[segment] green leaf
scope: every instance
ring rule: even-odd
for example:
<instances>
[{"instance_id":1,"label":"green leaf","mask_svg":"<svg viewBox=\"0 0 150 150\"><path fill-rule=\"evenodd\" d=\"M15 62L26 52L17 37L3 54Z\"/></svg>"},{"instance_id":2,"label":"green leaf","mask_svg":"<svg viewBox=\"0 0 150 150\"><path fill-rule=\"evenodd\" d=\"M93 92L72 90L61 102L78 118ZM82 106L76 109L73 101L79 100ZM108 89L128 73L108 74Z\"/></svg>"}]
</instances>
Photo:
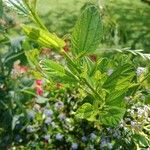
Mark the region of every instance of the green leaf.
<instances>
[{"instance_id":1,"label":"green leaf","mask_svg":"<svg viewBox=\"0 0 150 150\"><path fill-rule=\"evenodd\" d=\"M65 74L65 70L63 66L62 66L58 63L54 61L49 59L44 59L46 60L42 60L40 64L41 64L43 70L47 71L51 77L56 76L64 76Z\"/></svg>"},{"instance_id":2,"label":"green leaf","mask_svg":"<svg viewBox=\"0 0 150 150\"><path fill-rule=\"evenodd\" d=\"M107 98L106 99L106 105L113 106L124 107L125 106L125 102L124 98L125 96L126 90L123 89L123 90L111 92Z\"/></svg>"},{"instance_id":3,"label":"green leaf","mask_svg":"<svg viewBox=\"0 0 150 150\"><path fill-rule=\"evenodd\" d=\"M90 103L92 106L95 100L91 95L89 95L87 96L83 99L82 103Z\"/></svg>"},{"instance_id":4,"label":"green leaf","mask_svg":"<svg viewBox=\"0 0 150 150\"><path fill-rule=\"evenodd\" d=\"M112 126L114 126L118 124L119 122L123 117L125 113L126 109L124 108L117 107L113 106L112 107L108 106L106 106L103 111L100 115L100 122L105 125Z\"/></svg>"},{"instance_id":5,"label":"green leaf","mask_svg":"<svg viewBox=\"0 0 150 150\"><path fill-rule=\"evenodd\" d=\"M46 60L42 60L40 63L40 67L41 67L44 74L45 74L46 78L55 80L56 81L68 83L69 82L76 82L76 80L72 74L66 69L61 65L59 63L49 59L44 59Z\"/></svg>"},{"instance_id":6,"label":"green leaf","mask_svg":"<svg viewBox=\"0 0 150 150\"><path fill-rule=\"evenodd\" d=\"M137 142L141 147L145 147L146 148L150 147L150 140L147 136L146 134L135 134L134 133L133 138L136 144Z\"/></svg>"},{"instance_id":7,"label":"green leaf","mask_svg":"<svg viewBox=\"0 0 150 150\"><path fill-rule=\"evenodd\" d=\"M108 77L104 84L103 85L104 88L107 88L114 89L115 86L119 87L119 89L123 89L124 87L124 83L123 85L124 82L126 87L126 83L129 83L131 79L132 79L135 74L134 72L133 74L133 67L130 65L126 64L126 65L121 66L117 68L118 69L111 74L113 75L108 76ZM122 85L123 87L121 87Z\"/></svg>"},{"instance_id":8,"label":"green leaf","mask_svg":"<svg viewBox=\"0 0 150 150\"><path fill-rule=\"evenodd\" d=\"M45 97L38 96L36 99L36 103L40 104L44 104L44 103L48 102L49 99L47 98L43 98Z\"/></svg>"},{"instance_id":9,"label":"green leaf","mask_svg":"<svg viewBox=\"0 0 150 150\"><path fill-rule=\"evenodd\" d=\"M10 42L8 38L7 37L3 37L1 38L0 36L0 42L1 46L3 44L8 44Z\"/></svg>"},{"instance_id":10,"label":"green leaf","mask_svg":"<svg viewBox=\"0 0 150 150\"><path fill-rule=\"evenodd\" d=\"M110 91L110 92L107 97L106 99L106 103L110 105L114 105L112 104L117 105L122 104L122 101L124 104L124 98L126 93L131 87L136 86L137 86L137 84L133 84L129 82L131 81L127 81L122 84L124 85L118 84L117 84L115 88L111 90Z\"/></svg>"},{"instance_id":11,"label":"green leaf","mask_svg":"<svg viewBox=\"0 0 150 150\"><path fill-rule=\"evenodd\" d=\"M150 104L150 95L147 95L145 99L145 103L148 104Z\"/></svg>"},{"instance_id":12,"label":"green leaf","mask_svg":"<svg viewBox=\"0 0 150 150\"><path fill-rule=\"evenodd\" d=\"M88 57L84 57L83 60L83 69L86 64L88 71L89 72L87 72L89 76L90 77L91 77L97 72L98 68L98 67L103 60L103 59L104 58L100 59L94 63L95 62L91 61L92 60Z\"/></svg>"},{"instance_id":13,"label":"green leaf","mask_svg":"<svg viewBox=\"0 0 150 150\"><path fill-rule=\"evenodd\" d=\"M26 3L28 3L30 7L34 9L35 10L36 9L37 1L38 0L26 0Z\"/></svg>"},{"instance_id":14,"label":"green leaf","mask_svg":"<svg viewBox=\"0 0 150 150\"><path fill-rule=\"evenodd\" d=\"M29 63L32 68L33 66L33 68L38 66L39 62L39 50L37 49L33 49L31 50L25 51L25 54Z\"/></svg>"},{"instance_id":15,"label":"green leaf","mask_svg":"<svg viewBox=\"0 0 150 150\"><path fill-rule=\"evenodd\" d=\"M25 26L24 24L23 29L23 30L28 37L32 40L39 44L40 45L45 47L50 48L57 50L61 50L65 45L65 42L56 36L56 35L46 31L45 30L33 27Z\"/></svg>"},{"instance_id":16,"label":"green leaf","mask_svg":"<svg viewBox=\"0 0 150 150\"><path fill-rule=\"evenodd\" d=\"M84 10L81 16L77 22L77 23L74 28L72 36L72 45L73 53L78 55L81 54L85 54L90 53L95 51L99 45L101 41L102 35L102 26L100 12L98 8L99 7L93 6L95 5L90 5Z\"/></svg>"},{"instance_id":17,"label":"green leaf","mask_svg":"<svg viewBox=\"0 0 150 150\"><path fill-rule=\"evenodd\" d=\"M12 119L12 129L13 131L15 127L18 122L19 118L21 115L14 115Z\"/></svg>"},{"instance_id":18,"label":"green leaf","mask_svg":"<svg viewBox=\"0 0 150 150\"><path fill-rule=\"evenodd\" d=\"M23 1L17 0L19 1L13 0L9 0L9 7L13 8L15 10L20 14L25 14L25 15L29 14L28 10L27 10L26 6L24 6L25 1Z\"/></svg>"},{"instance_id":19,"label":"green leaf","mask_svg":"<svg viewBox=\"0 0 150 150\"><path fill-rule=\"evenodd\" d=\"M90 121L94 121L95 119L96 114L97 114L94 110L93 106L89 103L85 103L76 111L75 115L76 117L82 119L86 119Z\"/></svg>"},{"instance_id":20,"label":"green leaf","mask_svg":"<svg viewBox=\"0 0 150 150\"><path fill-rule=\"evenodd\" d=\"M3 14L3 2L4 1L0 0L0 18L2 18Z\"/></svg>"}]
</instances>

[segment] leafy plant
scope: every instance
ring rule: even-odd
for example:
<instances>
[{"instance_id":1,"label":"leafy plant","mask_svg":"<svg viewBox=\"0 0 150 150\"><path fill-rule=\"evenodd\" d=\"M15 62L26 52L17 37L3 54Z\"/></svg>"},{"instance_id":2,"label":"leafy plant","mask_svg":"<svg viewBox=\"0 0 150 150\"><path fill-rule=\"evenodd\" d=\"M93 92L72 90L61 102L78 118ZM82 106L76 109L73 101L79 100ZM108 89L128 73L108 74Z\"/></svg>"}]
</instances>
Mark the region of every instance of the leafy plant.
<instances>
[{"instance_id":1,"label":"leafy plant","mask_svg":"<svg viewBox=\"0 0 150 150\"><path fill-rule=\"evenodd\" d=\"M134 90L139 84L134 79L136 76L134 66L130 62L121 62L116 64L114 72L109 76L104 68L109 68L109 60L107 59L99 58L95 63L89 58L89 54L93 54L99 46L102 35L102 22L99 9L98 7L92 4L89 4L82 13L75 27L74 27L71 41L72 50L69 54L62 50L62 54L65 58L65 66L53 61L54 60L44 59L40 61L40 66L42 74L48 79L52 79L56 82L60 82L65 83L69 81L67 84L72 84L71 80L78 86L83 89L87 96L91 96L91 102L85 103L79 108L75 114L77 118L87 119L96 123L94 124L113 126L119 123L119 122L123 117L125 113L126 109L126 105L124 99L128 92ZM45 34L41 32L42 35L36 33L37 39L41 39L43 46L51 48L55 48L52 46L44 43ZM33 31L29 31L27 35L32 41L35 37L31 36ZM55 39L55 42L60 42ZM41 44L38 40L36 41ZM106 62L106 64L103 63Z\"/></svg>"},{"instance_id":2,"label":"leafy plant","mask_svg":"<svg viewBox=\"0 0 150 150\"><path fill-rule=\"evenodd\" d=\"M28 83L25 79L25 88L24 81L20 76L21 83L17 80L13 87L17 92L14 97L11 95L13 104L7 108L11 111L11 145L18 148L25 143L27 148L40 149L44 148L51 149L95 149L116 149L145 148L150 147L149 134L149 114L150 110L149 103L149 68L139 66L138 56L142 56L145 60L149 60L149 54L144 53L140 50L120 49L112 49L109 51L100 51L100 55L95 55L98 51L104 37L105 31L104 21L100 9L96 4L88 3L83 7L82 13L73 29L71 37L70 46L67 45L66 40L60 38L53 33L49 32L47 28L43 23L38 15L36 8L36 1L24 1L11 2L10 4L33 21L37 27L25 26L21 26L27 38L22 40L21 47L31 67L29 71L37 79L34 84L32 79ZM23 95L28 101L27 94L30 100L26 103L20 102ZM17 56L7 58L8 62ZM7 141L4 137L0 142ZM36 95L33 91L34 86L36 90ZM52 58L52 53L56 57ZM16 138L17 131L17 140Z\"/></svg>"}]
</instances>

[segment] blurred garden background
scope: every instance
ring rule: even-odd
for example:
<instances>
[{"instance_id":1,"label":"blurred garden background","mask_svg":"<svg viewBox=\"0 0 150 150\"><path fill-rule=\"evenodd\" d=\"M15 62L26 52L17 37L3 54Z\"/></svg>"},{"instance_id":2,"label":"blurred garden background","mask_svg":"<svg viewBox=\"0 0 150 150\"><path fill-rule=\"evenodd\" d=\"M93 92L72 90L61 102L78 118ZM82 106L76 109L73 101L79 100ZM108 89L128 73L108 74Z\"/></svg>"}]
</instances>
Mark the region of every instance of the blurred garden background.
<instances>
[{"instance_id":1,"label":"blurred garden background","mask_svg":"<svg viewBox=\"0 0 150 150\"><path fill-rule=\"evenodd\" d=\"M36 0L0 0L0 150L39 150L43 149L58 150L106 150L110 149L115 150L149 150L150 146L150 62L150 0Z\"/></svg>"}]
</instances>

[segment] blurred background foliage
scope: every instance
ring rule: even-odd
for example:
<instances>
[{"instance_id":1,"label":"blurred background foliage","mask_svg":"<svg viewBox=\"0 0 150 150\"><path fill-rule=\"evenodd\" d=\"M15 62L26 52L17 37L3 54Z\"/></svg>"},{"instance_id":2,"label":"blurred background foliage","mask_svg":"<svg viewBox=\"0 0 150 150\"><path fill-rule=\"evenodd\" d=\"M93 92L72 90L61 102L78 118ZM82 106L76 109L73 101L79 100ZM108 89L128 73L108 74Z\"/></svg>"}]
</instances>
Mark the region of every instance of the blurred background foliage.
<instances>
[{"instance_id":1,"label":"blurred background foliage","mask_svg":"<svg viewBox=\"0 0 150 150\"><path fill-rule=\"evenodd\" d=\"M98 1L99 7L101 8L103 20L103 39L100 48L106 51L107 49L128 47L132 49L142 49L146 52L150 52L150 26L150 6L148 0L91 0L94 1ZM0 78L1 85L5 84L10 85L8 79L13 66L13 64L16 60L21 59L21 65L28 63L24 54L24 50L23 41L24 38L21 34L21 30L20 25L23 21L24 24L31 24L31 22L24 17L18 15L4 4L1 0L0 3L0 38L0 63L1 67L0 69L1 73ZM90 1L88 0L45 0L38 2L38 8L39 14L46 25L51 32L55 32L57 34L61 37L65 36L71 33L73 27L81 11L80 10ZM9 89L4 86L6 90L3 99L8 93ZM4 88L0 91L3 92ZM6 7L2 7L3 4ZM20 34L18 37L18 32Z\"/></svg>"},{"instance_id":2,"label":"blurred background foliage","mask_svg":"<svg viewBox=\"0 0 150 150\"><path fill-rule=\"evenodd\" d=\"M149 44L150 38L150 27L149 29L150 21L150 7L149 3L145 3L145 1L139 0L102 0L98 0L101 9L104 23L104 34L102 48L108 48L113 46L118 48L123 47L129 47L133 49L144 49L147 53L149 50L150 42ZM55 0L48 1L50 0L45 0L43 1L39 1L38 5L38 9L39 13L43 20L46 25L51 32L54 32L62 37L63 36L71 32L74 25L77 19L81 9L89 0ZM12 27L15 27L16 31L18 31L18 25L22 22L22 18L16 17L16 13L12 13L12 10L5 9L5 13L4 14L6 23L11 23L11 28L12 29L8 31L12 33L14 37L14 30ZM23 23L31 23L24 16ZM96 2L97 0L91 0ZM5 25L7 29L9 27ZM2 29L2 24L1 27Z\"/></svg>"},{"instance_id":3,"label":"blurred background foliage","mask_svg":"<svg viewBox=\"0 0 150 150\"><path fill-rule=\"evenodd\" d=\"M104 24L103 39L100 49L104 49L105 51L110 48L120 48L129 47L132 49L142 49L146 52L149 52L150 42L150 12L150 8L149 1L147 0L98 0L99 6L100 6L102 13L103 20ZM1 74L1 79L2 79L11 72L12 66L16 60L21 59L21 63L26 64L26 58L24 54L23 41L24 37L20 34L19 38L17 33L21 33L20 23L22 22L26 24L32 24L25 17L23 18L10 9L6 7L2 8L2 0L0 2L0 18L1 16L0 23L0 54L1 70L0 68ZM66 35L71 32L74 25L79 15L82 8L90 0L45 0L43 1L39 1L38 6L39 13L43 20L46 25L50 31L55 33L62 37ZM92 0L93 1L98 1L96 0Z\"/></svg>"},{"instance_id":4,"label":"blurred background foliage","mask_svg":"<svg viewBox=\"0 0 150 150\"><path fill-rule=\"evenodd\" d=\"M23 81L27 84L28 77L24 78L22 83L19 78L15 79L12 79L11 72L12 71L14 62L19 59L21 60L21 65L27 65L26 58L24 54L24 44L23 42L24 36L21 35L21 30L20 25L22 22L26 24L31 24L31 22L24 17L18 15L7 7L4 7L4 13L1 6L3 0L0 0L0 64L0 122L0 133L4 133L1 130L3 127L7 130L12 130L13 115L20 114L19 104L16 105L16 100L23 102L24 97L26 97L25 99L30 101L32 99L32 95L27 98L27 95L21 93L19 89L24 89L24 87L30 87L30 85L23 85ZM142 49L146 52L150 53L150 9L149 0L98 0L102 13L103 21L104 25L103 38L100 48L105 50L112 48L120 48L129 47L134 50L135 49ZM38 6L39 14L46 25L50 31L55 33L62 37L72 32L72 29L79 15L82 8L89 0L39 0ZM13 94L16 93L16 95Z\"/></svg>"},{"instance_id":5,"label":"blurred background foliage","mask_svg":"<svg viewBox=\"0 0 150 150\"><path fill-rule=\"evenodd\" d=\"M144 49L145 52L149 52L150 42L149 44L150 38L150 27L149 29L150 21L150 7L149 3L145 3L145 1L137 0L102 0L98 0L100 7L102 10L103 19L104 23L104 36L103 43L102 47L111 47L113 46L118 48L121 47L131 47L131 49ZM46 25L50 30L51 31L56 33L62 36L71 32L71 30L79 14L82 7L89 0L81 0L83 1L77 0L58 0L56 1L52 0L50 1L46 0L39 3L38 9Z\"/></svg>"},{"instance_id":6,"label":"blurred background foliage","mask_svg":"<svg viewBox=\"0 0 150 150\"><path fill-rule=\"evenodd\" d=\"M107 44L110 43L111 45L114 44L118 47L130 47L133 49L143 49L147 52L149 52L150 42L150 27L149 29L150 21L150 5L139 0L107 0L107 2L105 1L105 12L104 16L105 20L105 27L107 31L106 34L106 39L108 40L104 40ZM110 35L109 33L111 33L111 37Z\"/></svg>"}]
</instances>

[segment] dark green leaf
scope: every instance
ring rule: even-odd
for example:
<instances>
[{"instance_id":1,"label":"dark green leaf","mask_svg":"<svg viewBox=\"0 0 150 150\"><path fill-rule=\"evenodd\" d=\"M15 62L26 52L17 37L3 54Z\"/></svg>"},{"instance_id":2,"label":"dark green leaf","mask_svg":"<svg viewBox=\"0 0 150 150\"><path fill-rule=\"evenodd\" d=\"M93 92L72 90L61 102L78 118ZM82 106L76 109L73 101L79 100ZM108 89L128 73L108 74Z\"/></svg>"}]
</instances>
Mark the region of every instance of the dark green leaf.
<instances>
[{"instance_id":1,"label":"dark green leaf","mask_svg":"<svg viewBox=\"0 0 150 150\"><path fill-rule=\"evenodd\" d=\"M147 95L145 99L145 103L148 104L150 104L150 95Z\"/></svg>"},{"instance_id":2,"label":"dark green leaf","mask_svg":"<svg viewBox=\"0 0 150 150\"><path fill-rule=\"evenodd\" d=\"M0 0L0 18L2 18L3 14L3 2L4 1Z\"/></svg>"},{"instance_id":3,"label":"dark green leaf","mask_svg":"<svg viewBox=\"0 0 150 150\"><path fill-rule=\"evenodd\" d=\"M95 99L90 95L86 96L83 100L82 103L90 103L92 105L94 103Z\"/></svg>"},{"instance_id":4,"label":"dark green leaf","mask_svg":"<svg viewBox=\"0 0 150 150\"><path fill-rule=\"evenodd\" d=\"M147 136L147 135L142 134L144 135L140 134L134 134L133 137L135 142L139 144L141 147L145 147L146 148L150 147L150 140Z\"/></svg>"}]
</instances>

